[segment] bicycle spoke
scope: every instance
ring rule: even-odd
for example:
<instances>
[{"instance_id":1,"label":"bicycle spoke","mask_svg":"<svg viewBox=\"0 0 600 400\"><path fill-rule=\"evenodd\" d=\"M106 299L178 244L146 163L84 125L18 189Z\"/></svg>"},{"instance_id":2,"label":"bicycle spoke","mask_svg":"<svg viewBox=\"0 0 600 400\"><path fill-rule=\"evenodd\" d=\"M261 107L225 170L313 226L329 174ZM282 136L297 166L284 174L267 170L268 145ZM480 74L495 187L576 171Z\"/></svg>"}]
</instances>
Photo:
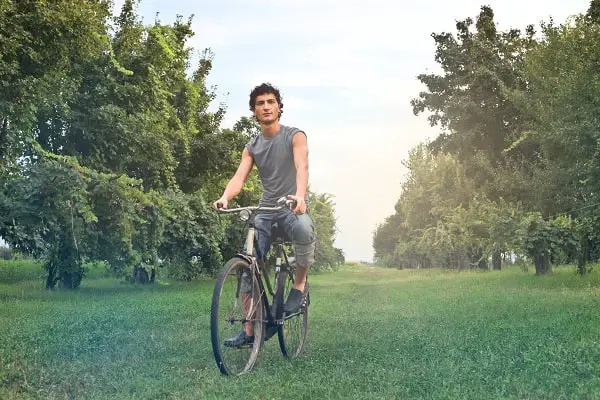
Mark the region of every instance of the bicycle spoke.
<instances>
[{"instance_id":1,"label":"bicycle spoke","mask_svg":"<svg viewBox=\"0 0 600 400\"><path fill-rule=\"evenodd\" d=\"M256 362L263 336L264 317L263 312L264 306L260 297L256 279L252 275L252 270L246 261L238 259L233 259L226 266L215 288L211 313L211 337L215 359L222 373L226 375L238 375L248 372ZM254 338L254 343L248 343L242 331L247 335L250 330Z\"/></svg>"}]
</instances>

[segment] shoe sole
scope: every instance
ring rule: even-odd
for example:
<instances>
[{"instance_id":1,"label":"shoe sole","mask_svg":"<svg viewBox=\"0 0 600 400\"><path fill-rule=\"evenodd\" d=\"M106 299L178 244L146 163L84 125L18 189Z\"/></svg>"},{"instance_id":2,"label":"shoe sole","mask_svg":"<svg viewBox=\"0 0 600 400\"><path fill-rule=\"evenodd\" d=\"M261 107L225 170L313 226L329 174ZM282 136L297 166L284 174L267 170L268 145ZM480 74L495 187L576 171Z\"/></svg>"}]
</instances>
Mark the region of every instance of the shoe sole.
<instances>
[{"instance_id":1,"label":"shoe sole","mask_svg":"<svg viewBox=\"0 0 600 400\"><path fill-rule=\"evenodd\" d=\"M253 347L253 343L249 344L243 344L239 346L232 346L224 344L225 347L233 349L240 349L251 348Z\"/></svg>"}]
</instances>

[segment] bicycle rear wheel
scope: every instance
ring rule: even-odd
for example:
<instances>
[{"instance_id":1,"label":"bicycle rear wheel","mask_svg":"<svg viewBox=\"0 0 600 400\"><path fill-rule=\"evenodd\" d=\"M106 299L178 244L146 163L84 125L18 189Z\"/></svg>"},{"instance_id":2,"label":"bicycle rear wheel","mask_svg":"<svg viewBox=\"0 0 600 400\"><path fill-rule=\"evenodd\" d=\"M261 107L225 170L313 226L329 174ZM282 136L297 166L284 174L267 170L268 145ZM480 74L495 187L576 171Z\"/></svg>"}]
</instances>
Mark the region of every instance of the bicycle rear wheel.
<instances>
[{"instance_id":1,"label":"bicycle rear wheel","mask_svg":"<svg viewBox=\"0 0 600 400\"><path fill-rule=\"evenodd\" d=\"M280 348L283 356L289 359L294 359L300 355L304 347L307 332L310 297L310 293L307 294L306 300L298 313L291 315L284 315L283 309L283 305L289 294L293 286L294 278L292 271L287 269L282 269L277 277L276 284L276 319L278 322L278 333Z\"/></svg>"},{"instance_id":2,"label":"bicycle rear wheel","mask_svg":"<svg viewBox=\"0 0 600 400\"><path fill-rule=\"evenodd\" d=\"M264 338L264 306L257 280L248 261L236 258L227 262L219 277L214 289L211 310L211 339L215 360L222 374L234 376L241 375L250 371L257 360ZM247 330L253 330L254 343L236 343L231 340L243 330L245 325Z\"/></svg>"}]
</instances>

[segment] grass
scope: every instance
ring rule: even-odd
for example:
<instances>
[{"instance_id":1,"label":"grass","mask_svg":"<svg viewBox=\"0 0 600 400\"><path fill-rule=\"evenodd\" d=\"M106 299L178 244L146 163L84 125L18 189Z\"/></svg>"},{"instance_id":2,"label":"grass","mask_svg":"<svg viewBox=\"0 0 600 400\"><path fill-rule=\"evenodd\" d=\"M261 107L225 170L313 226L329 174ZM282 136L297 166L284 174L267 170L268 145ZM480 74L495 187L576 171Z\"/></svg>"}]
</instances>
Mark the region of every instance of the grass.
<instances>
[{"instance_id":1,"label":"grass","mask_svg":"<svg viewBox=\"0 0 600 400\"><path fill-rule=\"evenodd\" d=\"M17 266L4 263L0 269L0 399L268 399L382 399L600 399L600 272L581 278L570 267L556 268L551 276L540 277L515 269L481 272L461 272L437 270L402 271L349 265L338 272L311 275L312 298L308 340L304 356L293 362L283 361L276 341L268 341L255 368L249 375L235 379L219 376L210 345L209 318L213 281L137 287L104 277L100 271L93 271L76 293L43 291L39 266L27 263Z\"/></svg>"}]
</instances>

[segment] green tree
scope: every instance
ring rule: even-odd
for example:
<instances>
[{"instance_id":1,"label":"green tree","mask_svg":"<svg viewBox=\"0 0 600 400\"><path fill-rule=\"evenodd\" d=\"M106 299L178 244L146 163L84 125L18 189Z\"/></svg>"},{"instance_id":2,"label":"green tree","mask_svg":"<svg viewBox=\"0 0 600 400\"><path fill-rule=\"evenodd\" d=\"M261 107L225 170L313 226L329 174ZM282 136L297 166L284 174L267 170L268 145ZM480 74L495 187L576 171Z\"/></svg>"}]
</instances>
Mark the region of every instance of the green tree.
<instances>
[{"instance_id":1,"label":"green tree","mask_svg":"<svg viewBox=\"0 0 600 400\"><path fill-rule=\"evenodd\" d=\"M528 58L528 79L530 87L524 101L528 106L530 114L536 116L533 127L523 133L523 137L538 143L542 154L542 166L535 177L538 193L537 203L545 216L571 211L598 202L598 182L600 167L599 138L596 127L599 116L598 107L600 103L600 77L596 67L600 59L600 26L587 21L584 16L575 16L571 23L558 26L544 25L544 39Z\"/></svg>"},{"instance_id":2,"label":"green tree","mask_svg":"<svg viewBox=\"0 0 600 400\"><path fill-rule=\"evenodd\" d=\"M0 157L2 174L18 169L16 161L27 148L37 130L35 126L40 113L48 115L62 112L65 103L71 100L77 87L77 80L83 74L81 69L88 59L104 53L110 59L110 45L106 22L111 14L109 1L84 2L73 0L40 2L32 0L14 1L3 0L0 4L0 55L2 61L0 65ZM52 125L52 120L45 120L39 130Z\"/></svg>"},{"instance_id":3,"label":"green tree","mask_svg":"<svg viewBox=\"0 0 600 400\"><path fill-rule=\"evenodd\" d=\"M201 271L216 269L220 254L215 242L223 232L212 228L211 211L201 205L204 200L199 190L221 179L223 166L240 142L240 133L222 133L219 127L224 109L211 114L206 109L215 96L206 88L205 79L211 68L211 53L206 51L191 76L187 74L191 52L186 43L193 34L190 20L183 22L180 16L171 26L158 22L145 27L136 16L134 1L126 0L116 21L115 33L111 35L109 2L10 2L0 9L9 22L10 30L2 31L4 68L0 72L5 96L0 100L6 151L12 158L12 172L4 165L3 199L7 212L2 222L6 239L33 255L48 260L48 286L53 287L58 279L63 287L77 287L83 275L81 259L107 260L112 271L120 275L131 273L142 281L149 281L147 271L154 272L161 259L168 268L188 271L182 277L198 276L191 264L191 252L204 262ZM22 185L35 195L15 197L14 185ZM48 182L66 182L73 181L73 187L58 185L46 194ZM36 240L33 245L20 232L30 232ZM38 214L45 216L38 221L31 216ZM195 221L195 225L186 228L187 221ZM46 207L47 202L60 206ZM180 251L187 245L190 252Z\"/></svg>"},{"instance_id":4,"label":"green tree","mask_svg":"<svg viewBox=\"0 0 600 400\"><path fill-rule=\"evenodd\" d=\"M535 43L533 26L528 26L524 35L520 30L512 29L505 32L498 31L492 8L484 5L476 19L468 18L456 23L456 35L446 32L432 35L436 44L435 58L443 70L443 74L422 74L417 77L428 89L411 101L415 115L429 111L428 120L432 126L439 126L444 131L429 145L433 150L454 153L465 166L467 175L473 179L476 186L485 192L489 198L496 200L501 197L512 200L521 199L528 194L527 186L518 187L502 185L508 181L521 182L519 175L529 172L536 149L534 143L526 142L508 152L507 148L529 123L528 115L524 113L518 100L518 94L527 89L527 81L524 74L524 61L528 52Z\"/></svg>"},{"instance_id":5,"label":"green tree","mask_svg":"<svg viewBox=\"0 0 600 400\"><path fill-rule=\"evenodd\" d=\"M335 269L345 262L345 257L343 251L339 248L335 247L335 238L337 234L336 218L335 213L335 206L332 195L328 193L316 193L309 190L308 202L310 209L310 213L314 223L317 237L317 246L315 262L313 269L316 270Z\"/></svg>"},{"instance_id":6,"label":"green tree","mask_svg":"<svg viewBox=\"0 0 600 400\"><path fill-rule=\"evenodd\" d=\"M78 287L84 275L83 265L86 260L105 260L113 273L140 282L153 282L159 265L175 279L192 280L219 268L224 256L234 251L234 237L239 228L231 224L220 224L209 203L219 196L238 164L244 145L258 132L255 120L243 117L230 129L220 129L226 106L221 104L215 113L207 111L215 96L205 83L212 68L213 53L207 48L194 69L190 65L192 50L187 44L192 36L191 19L184 21L180 15L171 25L158 21L145 26L136 14L137 1L125 0L118 16L111 21L110 2L39 1L0 2L0 16L8 22L0 28L1 54L0 147L2 189L0 193L0 234L16 248L46 261L47 286ZM322 207L320 218L328 261L332 265L340 259L341 252L332 247L333 240L327 224L335 224L332 207ZM261 190L257 174L253 174L237 202L255 205Z\"/></svg>"}]
</instances>

